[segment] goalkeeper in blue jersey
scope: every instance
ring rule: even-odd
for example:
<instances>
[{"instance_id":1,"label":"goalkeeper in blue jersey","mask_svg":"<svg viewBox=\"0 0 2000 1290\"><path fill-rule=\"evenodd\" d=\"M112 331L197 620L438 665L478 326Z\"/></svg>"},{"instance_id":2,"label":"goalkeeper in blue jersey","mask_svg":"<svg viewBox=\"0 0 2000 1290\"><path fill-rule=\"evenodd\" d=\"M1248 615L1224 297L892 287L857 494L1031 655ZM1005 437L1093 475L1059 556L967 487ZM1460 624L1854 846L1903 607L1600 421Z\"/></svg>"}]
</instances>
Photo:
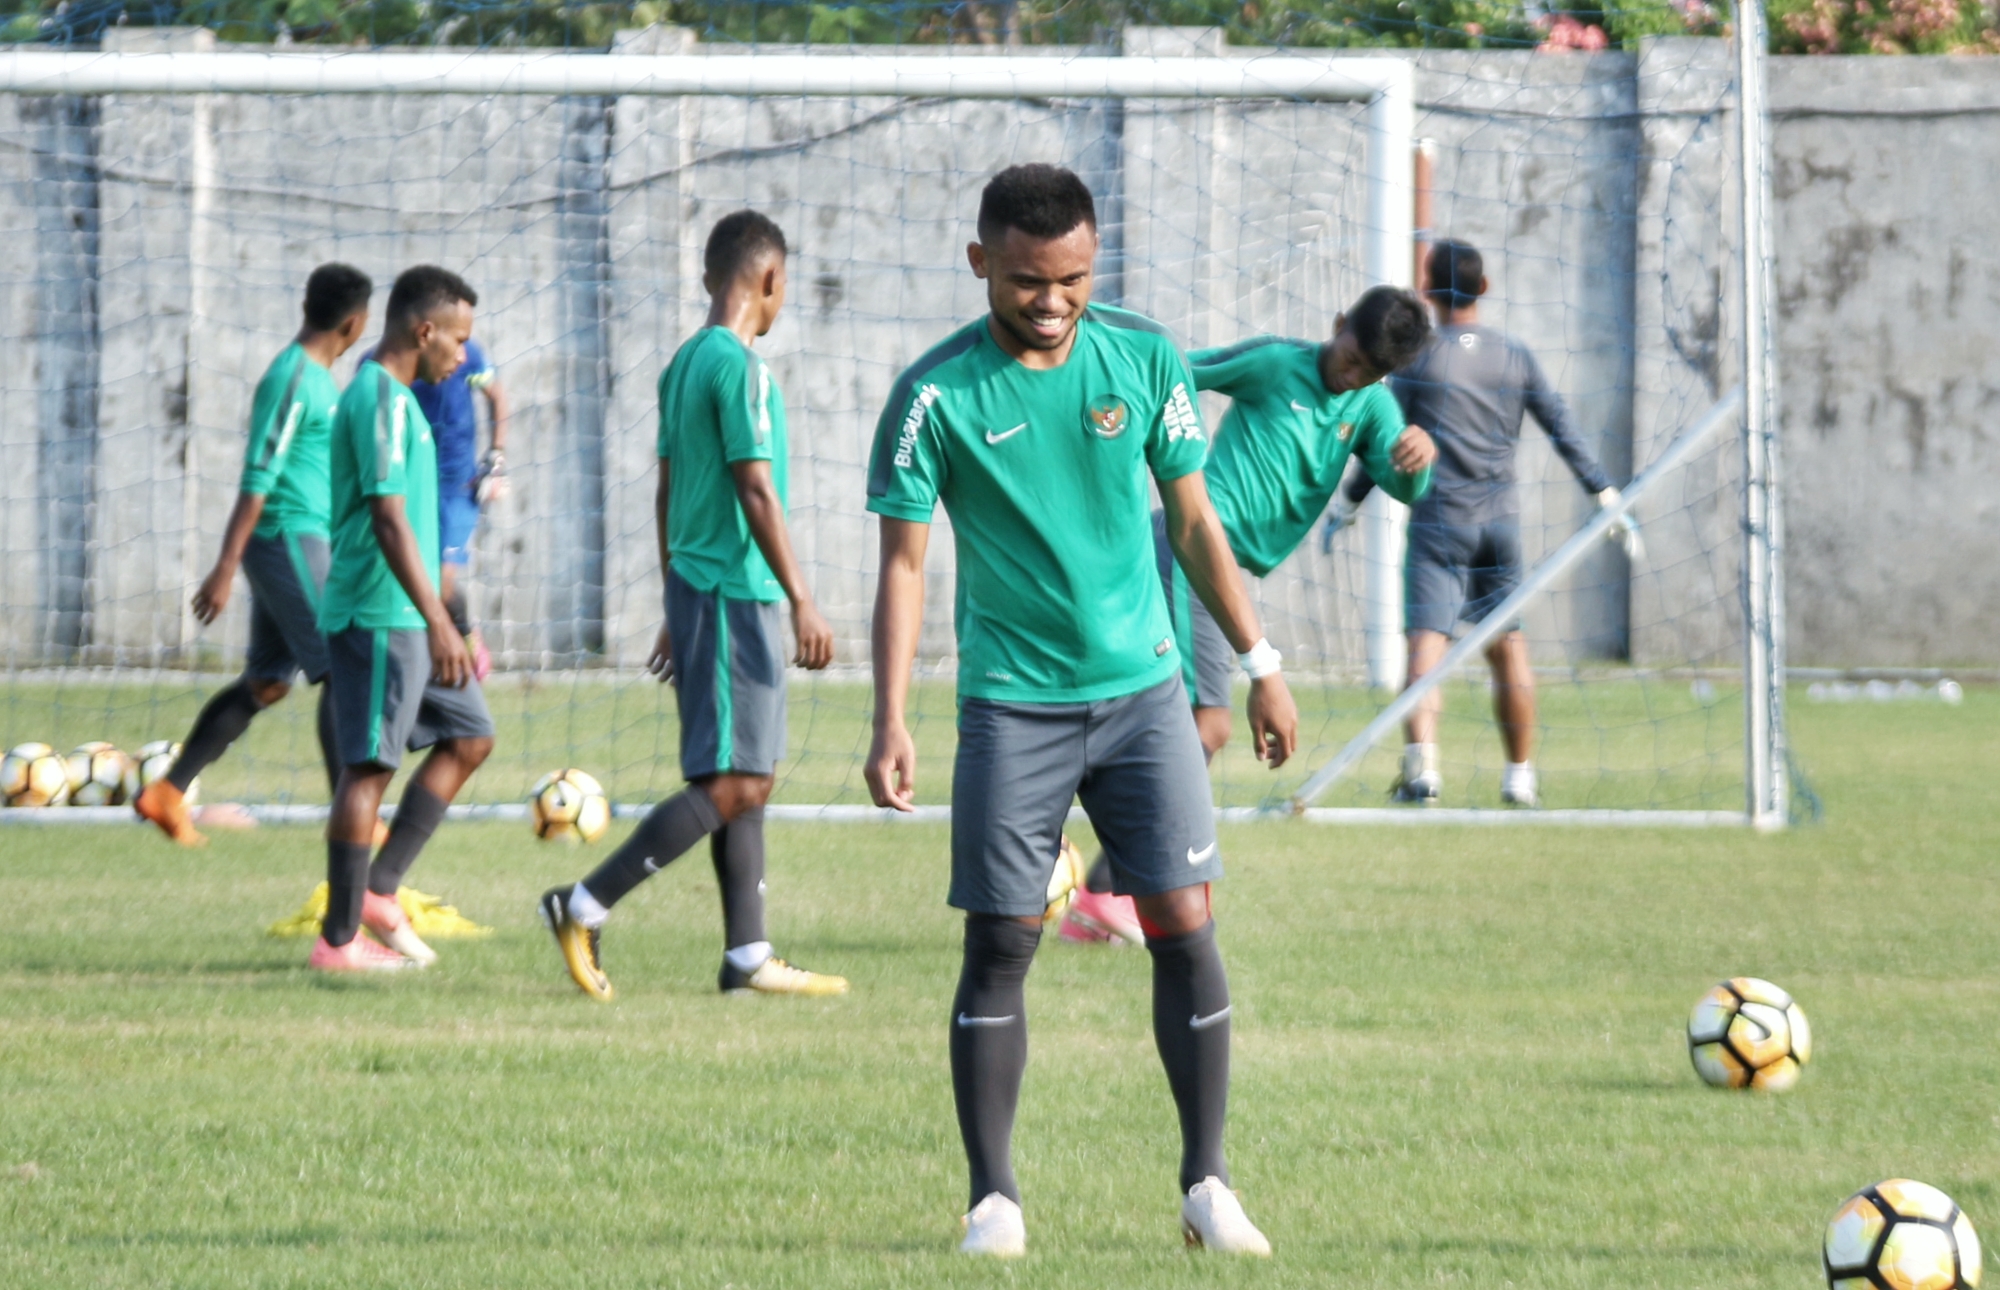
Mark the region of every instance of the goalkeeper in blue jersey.
<instances>
[{"instance_id":1,"label":"goalkeeper in blue jersey","mask_svg":"<svg viewBox=\"0 0 2000 1290\"><path fill-rule=\"evenodd\" d=\"M1423 304L1410 291L1378 286L1366 292L1335 323L1333 338L1319 342L1266 335L1189 355L1196 386L1227 395L1233 402L1215 434L1205 467L1208 488L1238 565L1259 577L1267 576L1299 547L1334 495L1351 456L1359 456L1368 475L1398 499L1413 503L1427 492L1436 448L1424 430L1408 424L1383 379L1421 352L1432 333ZM1200 740L1210 760L1231 736L1230 683L1240 659L1176 565L1155 515L1156 552ZM1062 933L1071 940L1140 939L1130 900L1111 894L1109 866L1100 858L1064 923Z\"/></svg>"}]
</instances>

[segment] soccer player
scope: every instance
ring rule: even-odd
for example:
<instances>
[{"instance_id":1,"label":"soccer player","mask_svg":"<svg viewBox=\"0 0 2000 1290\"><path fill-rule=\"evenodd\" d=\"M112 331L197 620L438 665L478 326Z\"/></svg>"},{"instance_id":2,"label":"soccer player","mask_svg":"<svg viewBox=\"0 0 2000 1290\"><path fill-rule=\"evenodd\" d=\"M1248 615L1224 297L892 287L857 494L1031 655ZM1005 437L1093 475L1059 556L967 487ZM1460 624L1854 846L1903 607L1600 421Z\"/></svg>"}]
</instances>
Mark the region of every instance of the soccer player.
<instances>
[{"instance_id":1,"label":"soccer player","mask_svg":"<svg viewBox=\"0 0 2000 1290\"><path fill-rule=\"evenodd\" d=\"M779 385L752 346L777 320L785 300L787 245L779 226L760 213L744 209L718 220L706 243L704 284L712 300L705 326L683 344L660 378L656 526L665 590L665 619L649 666L674 685L680 720L680 766L688 787L655 808L624 843L581 882L545 892L539 907L577 986L592 998L607 1002L614 994L600 958L600 934L612 908L643 881L707 837L722 897L725 950L718 980L721 991L821 996L846 993L846 979L797 968L774 954L764 924L764 809L786 741L785 668L780 602L788 602L797 646L792 662L816 671L832 662L833 636L807 587L786 529L788 435Z\"/></svg>"},{"instance_id":2,"label":"soccer player","mask_svg":"<svg viewBox=\"0 0 2000 1290\"><path fill-rule=\"evenodd\" d=\"M1420 352L1432 329L1422 303L1409 291L1377 286L1334 319L1334 335L1322 343L1267 335L1189 355L1197 389L1220 391L1233 401L1210 445L1205 471L1210 495L1239 567L1265 578L1296 549L1336 492L1351 455L1359 455L1368 473L1402 502L1413 502L1428 489L1436 448L1422 428L1406 425L1400 407L1381 381ZM1156 554L1173 621L1187 692L1205 754L1211 760L1230 738L1230 677L1236 663L1229 643L1172 558L1161 517L1155 516ZM1131 900L1112 894L1109 860L1100 856L1063 922L1061 934L1072 941L1140 940Z\"/></svg>"},{"instance_id":3,"label":"soccer player","mask_svg":"<svg viewBox=\"0 0 2000 1290\"><path fill-rule=\"evenodd\" d=\"M398 276L385 309L384 335L372 359L363 363L340 400L331 445L332 563L319 615L328 639L336 729L343 768L327 829L329 903L309 965L325 971L373 971L428 964L436 955L413 931L396 898L400 884L464 783L492 751L494 727L465 642L438 594L439 528L437 449L431 429L409 385L415 380L442 381L461 363L478 296L459 276L436 266L418 266ZM428 748L430 753L408 782L386 839L370 861L380 803L405 753ZM386 944L359 933L363 924Z\"/></svg>"},{"instance_id":4,"label":"soccer player","mask_svg":"<svg viewBox=\"0 0 2000 1290\"><path fill-rule=\"evenodd\" d=\"M1140 315L1089 303L1098 238L1092 196L1073 172L1044 164L1004 169L983 190L970 267L986 283L990 313L946 338L902 374L879 421L869 475L869 509L881 516L881 565L873 627L874 735L865 774L877 805L913 810L917 758L904 713L923 614L924 560L933 512L942 501L956 534L959 739L952 794L952 905L966 912L962 974L951 1013L949 1049L958 1117L972 1176L963 1252L1007 1258L1025 1252L1025 1230L1009 1145L1027 1051L1024 996L1064 817L1079 794L1112 863L1116 891L1136 897L1154 967L1154 1033L1182 1125L1181 1210L1187 1239L1219 1251L1265 1255L1270 1249L1230 1189L1222 1145L1228 1074L1230 996L1210 914L1209 885L1222 871L1207 778L1154 559L1147 474L1158 484L1171 548L1253 678L1248 713L1259 757L1278 766L1295 750L1298 717L1201 479L1207 443L1186 361L1161 327Z\"/></svg>"},{"instance_id":5,"label":"soccer player","mask_svg":"<svg viewBox=\"0 0 2000 1290\"><path fill-rule=\"evenodd\" d=\"M489 655L472 622L464 583L472 540L483 505L507 495L505 451L510 407L496 370L478 340L468 338L461 367L439 382L416 379L411 388L432 429L438 455L441 598L472 651L479 680L490 670ZM479 454L475 392L487 402L491 445L483 457Z\"/></svg>"},{"instance_id":6,"label":"soccer player","mask_svg":"<svg viewBox=\"0 0 2000 1290\"><path fill-rule=\"evenodd\" d=\"M1479 322L1478 300L1489 289L1480 253L1466 242L1444 239L1429 254L1426 294L1438 324L1434 338L1414 362L1390 379L1407 420L1428 430L1439 447L1431 492L1415 506L1409 527L1405 585L1409 683L1415 683L1441 661L1456 623L1480 621L1510 595L1523 577L1515 462L1523 416L1532 414L1584 489L1603 506L1616 505L1620 495L1577 431L1562 400L1525 344ZM1507 750L1500 797L1505 805L1533 807L1540 801L1533 755L1535 683L1525 636L1517 627L1496 639L1486 652L1493 676L1494 711ZM1436 733L1442 695L1434 688L1408 719L1397 797L1422 804L1436 803L1442 787ZM1621 522L1609 534L1636 559L1640 545L1635 527ZM1350 509L1365 497L1371 480L1359 474L1343 492Z\"/></svg>"},{"instance_id":7,"label":"soccer player","mask_svg":"<svg viewBox=\"0 0 2000 1290\"><path fill-rule=\"evenodd\" d=\"M243 675L205 704L167 775L144 789L134 801L135 811L184 846L205 843L185 799L188 788L249 726L257 714L284 698L299 671L314 685L322 685L316 724L329 784L337 782L340 764L334 738L327 647L316 618L329 560L328 438L340 394L329 368L354 344L367 324L372 284L367 275L343 263L318 266L307 279L302 330L270 364L255 390L239 495L229 516L218 560L193 597L195 616L209 625L226 609L240 567L252 594L249 646Z\"/></svg>"}]
</instances>

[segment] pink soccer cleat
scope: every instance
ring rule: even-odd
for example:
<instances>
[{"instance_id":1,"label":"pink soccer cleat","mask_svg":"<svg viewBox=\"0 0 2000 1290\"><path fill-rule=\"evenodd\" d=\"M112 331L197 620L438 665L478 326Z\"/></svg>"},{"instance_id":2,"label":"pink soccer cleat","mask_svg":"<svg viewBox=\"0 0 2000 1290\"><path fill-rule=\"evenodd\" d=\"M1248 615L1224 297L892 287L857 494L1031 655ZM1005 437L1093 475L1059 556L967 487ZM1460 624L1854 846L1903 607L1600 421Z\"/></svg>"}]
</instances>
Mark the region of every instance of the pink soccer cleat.
<instances>
[{"instance_id":1,"label":"pink soccer cleat","mask_svg":"<svg viewBox=\"0 0 2000 1290\"><path fill-rule=\"evenodd\" d=\"M335 947L329 945L323 936L316 941L309 960L309 966L312 970L331 972L370 972L397 971L415 965L413 961L373 940L365 934L358 933L346 945Z\"/></svg>"},{"instance_id":2,"label":"pink soccer cleat","mask_svg":"<svg viewBox=\"0 0 2000 1290\"><path fill-rule=\"evenodd\" d=\"M1144 934L1139 922L1136 904L1131 897L1079 889L1060 927L1059 934L1063 939L1081 943L1098 942L1144 944Z\"/></svg>"}]
</instances>

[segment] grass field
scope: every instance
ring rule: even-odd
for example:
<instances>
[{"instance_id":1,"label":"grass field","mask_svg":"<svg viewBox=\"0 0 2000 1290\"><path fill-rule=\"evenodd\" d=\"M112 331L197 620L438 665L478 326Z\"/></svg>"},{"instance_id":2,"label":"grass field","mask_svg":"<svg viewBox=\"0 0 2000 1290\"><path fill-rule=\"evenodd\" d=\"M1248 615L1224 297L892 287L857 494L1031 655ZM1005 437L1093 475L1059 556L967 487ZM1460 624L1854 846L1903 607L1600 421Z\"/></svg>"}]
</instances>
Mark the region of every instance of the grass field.
<instances>
[{"instance_id":1,"label":"grass field","mask_svg":"<svg viewBox=\"0 0 2000 1290\"><path fill-rule=\"evenodd\" d=\"M956 920L941 904L947 834L936 826L772 829L771 910L781 951L854 978L853 996L818 1003L716 996L719 920L705 856L668 870L621 908L606 941L620 1002L591 1005L569 987L530 909L535 894L601 855L536 844L519 825L449 826L413 878L498 930L406 980L328 982L303 971L304 945L264 939L261 928L301 900L321 862L313 830L269 829L184 854L135 829L0 829L0 898L15 920L0 941L0 1286L287 1287L1439 1286L1755 1288L1814 1286L1820 1226L1851 1189L1896 1174L1937 1183L2000 1236L2000 945L1997 694L1975 690L1963 705L1797 706L1795 742L1828 806L1824 824L1787 833L1241 827L1223 835L1232 873L1217 902L1237 1010L1231 1153L1236 1182L1278 1254L1256 1267L1185 1255L1176 1230L1173 1115L1150 1043L1146 955L1046 944L1030 987L1032 1060L1016 1144L1032 1250L1019 1266L968 1265L950 1254L964 1197L942 1032L956 973ZM1793 989L1814 1020L1819 1051L1797 1093L1768 1099L1705 1090L1689 1070L1681 1032L1688 1007L1718 977L1763 974Z\"/></svg>"}]
</instances>

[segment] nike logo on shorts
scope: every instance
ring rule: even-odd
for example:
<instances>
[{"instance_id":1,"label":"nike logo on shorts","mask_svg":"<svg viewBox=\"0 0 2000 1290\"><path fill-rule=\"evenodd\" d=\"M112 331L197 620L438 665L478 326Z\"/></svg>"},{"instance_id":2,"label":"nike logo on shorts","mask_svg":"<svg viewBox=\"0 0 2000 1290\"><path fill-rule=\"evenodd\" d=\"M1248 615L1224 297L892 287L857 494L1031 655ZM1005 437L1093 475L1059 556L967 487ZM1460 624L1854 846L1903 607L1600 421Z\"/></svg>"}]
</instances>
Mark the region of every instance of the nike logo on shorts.
<instances>
[{"instance_id":1,"label":"nike logo on shorts","mask_svg":"<svg viewBox=\"0 0 2000 1290\"><path fill-rule=\"evenodd\" d=\"M1211 842L1208 846L1198 851L1191 847L1187 849L1186 857L1189 866L1197 866L1209 859L1216 852L1217 842Z\"/></svg>"},{"instance_id":2,"label":"nike logo on shorts","mask_svg":"<svg viewBox=\"0 0 2000 1290\"><path fill-rule=\"evenodd\" d=\"M1206 1030L1228 1018L1231 1010L1230 1006L1226 1006L1217 1012L1206 1017L1196 1015L1191 1017L1190 1028L1197 1031Z\"/></svg>"},{"instance_id":3,"label":"nike logo on shorts","mask_svg":"<svg viewBox=\"0 0 2000 1290\"><path fill-rule=\"evenodd\" d=\"M999 443L1015 435L1026 428L1028 423L1023 422L1003 432L997 433L988 430L985 435L986 442L990 445Z\"/></svg>"},{"instance_id":4,"label":"nike logo on shorts","mask_svg":"<svg viewBox=\"0 0 2000 1290\"><path fill-rule=\"evenodd\" d=\"M993 1027L1010 1024L1017 1019L1015 1015L1009 1015L997 1017L974 1017L961 1012L957 1018L957 1026L964 1028Z\"/></svg>"}]
</instances>

